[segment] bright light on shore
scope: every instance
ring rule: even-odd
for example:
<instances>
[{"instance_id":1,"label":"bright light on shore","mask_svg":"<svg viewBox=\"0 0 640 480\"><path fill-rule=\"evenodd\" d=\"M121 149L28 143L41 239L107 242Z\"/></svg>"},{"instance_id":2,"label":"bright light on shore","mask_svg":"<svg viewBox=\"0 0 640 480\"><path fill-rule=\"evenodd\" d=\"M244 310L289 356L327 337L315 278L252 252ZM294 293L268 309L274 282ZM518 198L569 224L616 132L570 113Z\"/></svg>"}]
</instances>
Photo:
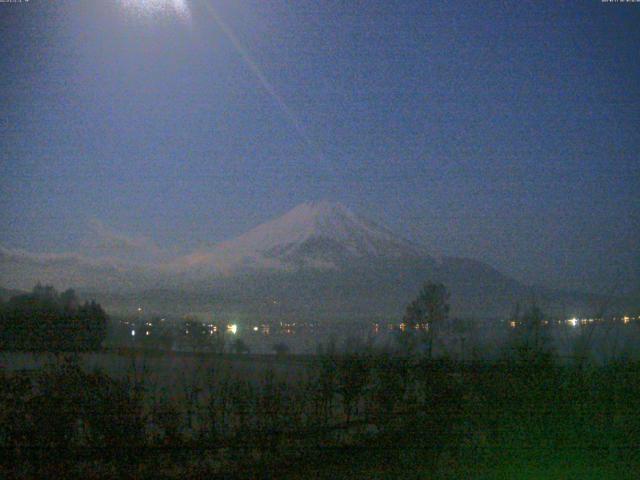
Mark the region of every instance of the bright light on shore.
<instances>
[{"instance_id":1,"label":"bright light on shore","mask_svg":"<svg viewBox=\"0 0 640 480\"><path fill-rule=\"evenodd\" d=\"M227 328L229 332L235 335L237 332L237 328L238 328L236 324L231 324L230 326L229 324Z\"/></svg>"}]
</instances>

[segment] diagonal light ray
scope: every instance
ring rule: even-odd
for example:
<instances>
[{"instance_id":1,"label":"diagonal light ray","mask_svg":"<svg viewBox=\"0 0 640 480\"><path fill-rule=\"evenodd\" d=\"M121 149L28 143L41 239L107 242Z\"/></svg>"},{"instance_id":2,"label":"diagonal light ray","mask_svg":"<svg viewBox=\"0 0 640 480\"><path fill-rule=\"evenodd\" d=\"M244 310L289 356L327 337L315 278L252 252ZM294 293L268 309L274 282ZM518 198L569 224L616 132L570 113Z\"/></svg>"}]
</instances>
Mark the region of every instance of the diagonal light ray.
<instances>
[{"instance_id":1,"label":"diagonal light ray","mask_svg":"<svg viewBox=\"0 0 640 480\"><path fill-rule=\"evenodd\" d=\"M232 44L245 63L257 78L262 87L266 90L301 137L313 153L317 155L321 160L324 157L320 148L307 133L295 112L290 108L276 89L263 72L248 50L240 41L231 28L222 18L211 3L205 0L204 5L216 23Z\"/></svg>"}]
</instances>

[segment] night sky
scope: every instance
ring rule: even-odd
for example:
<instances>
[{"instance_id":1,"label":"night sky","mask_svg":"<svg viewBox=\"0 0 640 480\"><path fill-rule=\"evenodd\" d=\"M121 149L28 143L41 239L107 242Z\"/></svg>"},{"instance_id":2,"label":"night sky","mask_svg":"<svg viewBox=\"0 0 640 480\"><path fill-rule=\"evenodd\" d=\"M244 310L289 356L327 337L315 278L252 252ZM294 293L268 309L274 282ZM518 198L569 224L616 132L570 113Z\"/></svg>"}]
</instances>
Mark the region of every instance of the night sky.
<instances>
[{"instance_id":1,"label":"night sky","mask_svg":"<svg viewBox=\"0 0 640 480\"><path fill-rule=\"evenodd\" d=\"M185 9L173 9L171 0L104 0L99 2L32 0L26 3L0 3L0 245L37 252L67 252L79 249L88 224L95 221L127 235L152 238L159 246L183 251L232 237L307 200L337 200L435 252L476 257L527 283L596 291L615 283L626 293L640 290L640 4L602 3L598 0L494 2L390 1L349 2L229 0L187 0Z\"/></svg>"}]
</instances>

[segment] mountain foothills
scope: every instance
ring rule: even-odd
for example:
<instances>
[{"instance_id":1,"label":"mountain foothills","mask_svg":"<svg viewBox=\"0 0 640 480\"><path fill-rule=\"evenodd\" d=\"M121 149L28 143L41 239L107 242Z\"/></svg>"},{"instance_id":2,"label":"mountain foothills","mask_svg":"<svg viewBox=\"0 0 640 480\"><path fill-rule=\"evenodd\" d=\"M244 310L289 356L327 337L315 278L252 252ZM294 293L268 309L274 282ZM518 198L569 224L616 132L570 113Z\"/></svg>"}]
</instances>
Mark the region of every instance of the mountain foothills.
<instances>
[{"instance_id":1,"label":"mountain foothills","mask_svg":"<svg viewBox=\"0 0 640 480\"><path fill-rule=\"evenodd\" d=\"M128 310L142 303L151 310L166 313L209 312L275 319L284 318L326 321L397 319L405 306L426 279L442 282L451 290L452 314L457 316L490 318L508 314L517 302L536 301L555 314L595 314L604 303L615 310L629 306L627 301L525 285L501 273L484 263L466 258L434 258L421 246L408 241L340 204L321 202L301 204L282 216L259 226L233 239L183 255L172 255L162 251L153 243L140 238L131 239L114 233L95 223L93 230L102 239L89 242L93 249L84 254L32 254L24 251L0 249L0 282L4 287L28 289L38 281L63 289L73 285L82 294L91 295L112 311ZM108 254L100 255L99 245L108 245Z\"/></svg>"}]
</instances>

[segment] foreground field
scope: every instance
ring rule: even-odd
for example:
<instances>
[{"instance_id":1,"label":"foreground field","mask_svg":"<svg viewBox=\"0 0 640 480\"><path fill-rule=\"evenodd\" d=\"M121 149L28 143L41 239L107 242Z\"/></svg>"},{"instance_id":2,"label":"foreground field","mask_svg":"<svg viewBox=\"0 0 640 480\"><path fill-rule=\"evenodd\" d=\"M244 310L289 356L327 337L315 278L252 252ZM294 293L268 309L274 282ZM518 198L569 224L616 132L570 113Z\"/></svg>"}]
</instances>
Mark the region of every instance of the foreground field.
<instances>
[{"instance_id":1,"label":"foreground field","mask_svg":"<svg viewBox=\"0 0 640 480\"><path fill-rule=\"evenodd\" d=\"M5 453L1 474L7 478L275 478L567 478L636 478L640 468L640 363L620 362L597 366L584 361L573 365L558 364L553 355L540 351L520 350L499 361L466 363L366 352L295 358L185 355L89 354L74 358L59 356L3 355L2 362L11 361L11 368L2 370L0 403L1 443Z\"/></svg>"},{"instance_id":2,"label":"foreground field","mask_svg":"<svg viewBox=\"0 0 640 480\"><path fill-rule=\"evenodd\" d=\"M118 380L131 379L140 382L146 390L163 390L173 396L178 395L186 388L209 382L213 378L230 378L256 383L268 372L282 378L294 381L303 374L312 357L306 356L245 355L225 354L206 354L151 351L118 350L109 352L75 354L70 356L45 353L27 353L13 352L0 354L0 367L7 372L35 373L45 368L53 368L66 358L76 358L79 366L85 372L100 371Z\"/></svg>"}]
</instances>

